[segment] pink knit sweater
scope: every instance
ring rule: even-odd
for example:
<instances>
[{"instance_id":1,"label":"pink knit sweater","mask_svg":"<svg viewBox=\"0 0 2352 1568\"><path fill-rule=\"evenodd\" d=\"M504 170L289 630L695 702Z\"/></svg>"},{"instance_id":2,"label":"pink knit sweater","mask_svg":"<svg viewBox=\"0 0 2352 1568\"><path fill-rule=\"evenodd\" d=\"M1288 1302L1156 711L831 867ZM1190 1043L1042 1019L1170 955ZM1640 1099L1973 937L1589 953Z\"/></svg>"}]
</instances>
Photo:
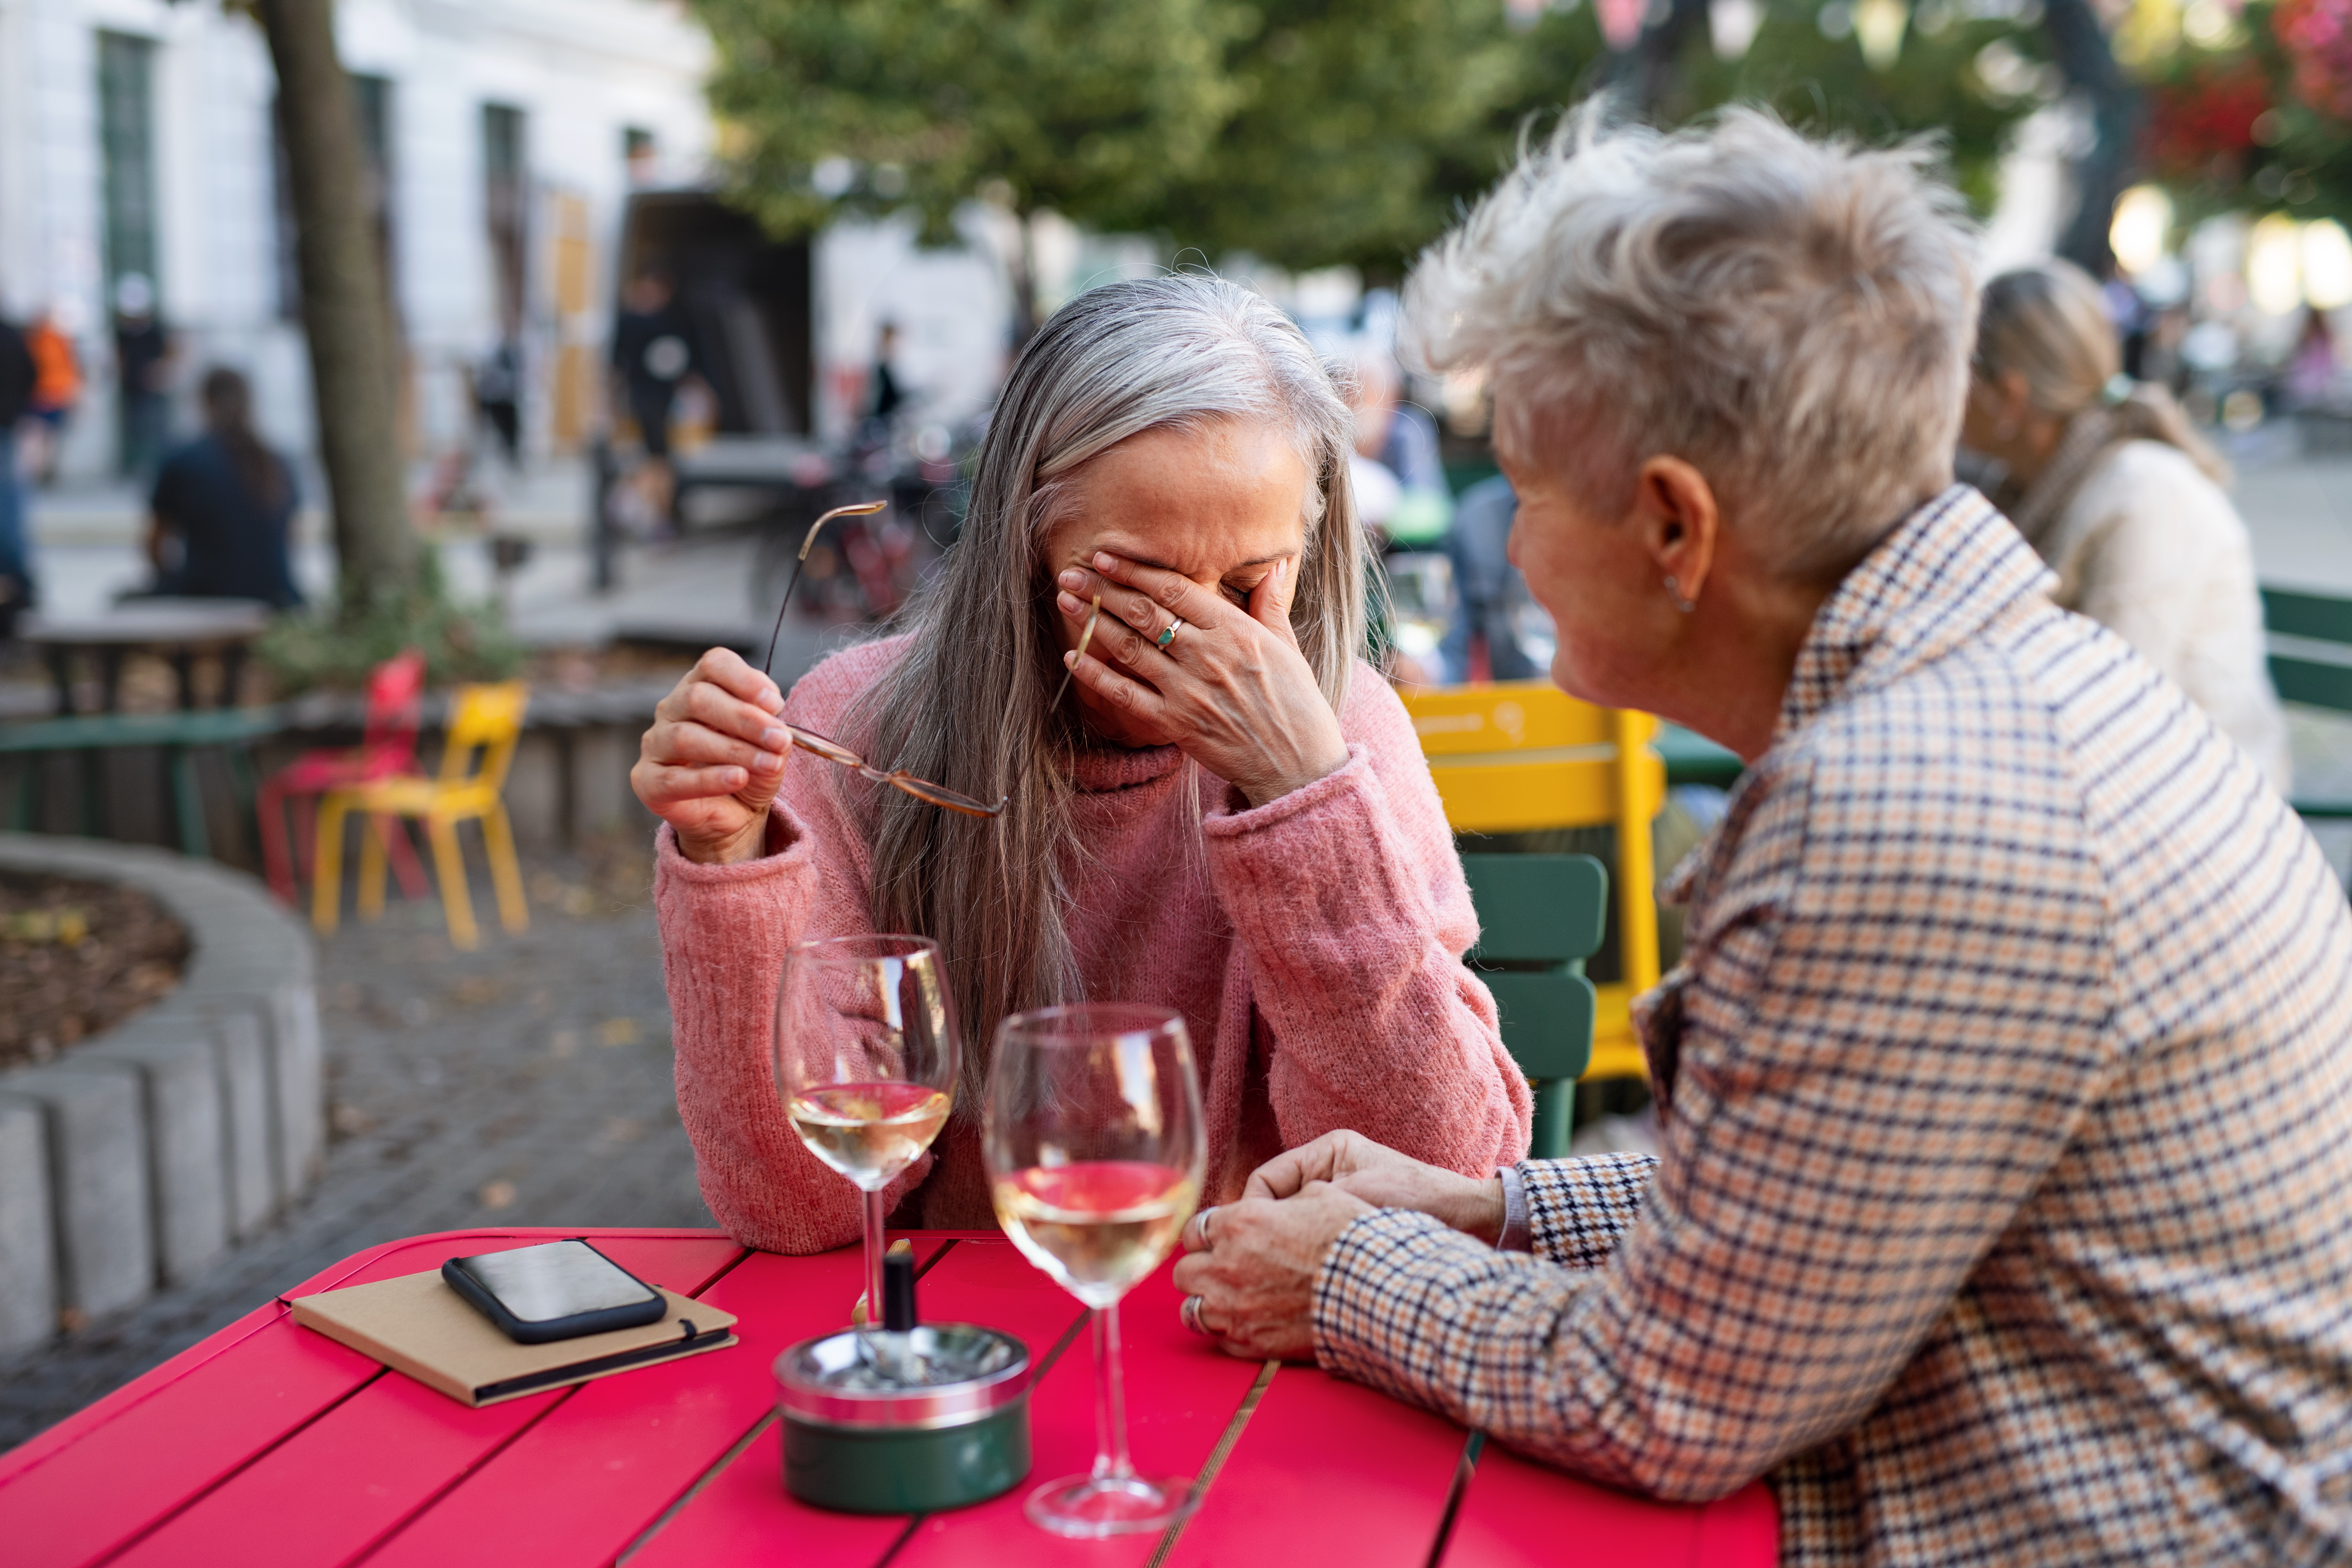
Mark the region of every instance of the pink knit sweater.
<instances>
[{"instance_id":1,"label":"pink knit sweater","mask_svg":"<svg viewBox=\"0 0 2352 1568\"><path fill-rule=\"evenodd\" d=\"M1350 757L1335 773L1256 808L1212 778L1197 830L1184 817L1183 760L1176 748L1087 752L1077 763L1076 831L1098 863L1074 890L1086 918L1070 922L1089 996L1171 1006L1186 1018L1202 1074L1209 1149L1208 1201L1230 1200L1262 1160L1331 1130L1350 1128L1426 1161L1473 1174L1525 1155L1530 1131L1530 1091L1500 1041L1491 996L1461 962L1477 931L1470 899L1426 766L1402 704L1375 673L1360 668L1341 721ZM668 826L659 830L655 892L674 1020L677 1089L709 1208L735 1237L759 1248L802 1254L842 1246L862 1234L860 1194L803 1149L781 1110L770 1056L775 995L784 952L795 941L870 931L867 846L842 816L819 760L794 756L771 820L767 856L743 863L702 866L684 858ZM892 1191L898 1224L967 1228L992 1226L977 1134L979 1082L967 1080L935 1151ZM788 721L829 735L847 703L898 654L897 639L865 644L824 661L794 687L783 712ZM996 1020L964 1020L968 1045L992 1035ZM1202 854L1187 856L1184 840L1197 832Z\"/></svg>"}]
</instances>

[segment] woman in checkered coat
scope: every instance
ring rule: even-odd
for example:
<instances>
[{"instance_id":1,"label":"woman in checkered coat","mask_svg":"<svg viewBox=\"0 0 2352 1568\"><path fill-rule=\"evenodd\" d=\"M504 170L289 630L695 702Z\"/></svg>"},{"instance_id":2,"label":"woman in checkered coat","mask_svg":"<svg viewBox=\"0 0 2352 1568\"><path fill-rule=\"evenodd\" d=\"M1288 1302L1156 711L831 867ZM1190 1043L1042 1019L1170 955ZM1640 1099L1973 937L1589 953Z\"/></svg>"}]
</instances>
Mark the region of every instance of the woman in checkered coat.
<instances>
[{"instance_id":1,"label":"woman in checkered coat","mask_svg":"<svg viewBox=\"0 0 2352 1568\"><path fill-rule=\"evenodd\" d=\"M1688 910L1685 963L1638 1006L1661 1118L1659 1154L1519 1163L1486 1183L1429 1169L1342 1131L1280 1157L1187 1229L1187 1318L1238 1354L1298 1356L1435 1409L1567 1469L1669 1499L1709 1500L1766 1477L1780 1501L1783 1559L1803 1563L2342 1563L2352 1552L2352 913L2315 845L2252 760L2121 637L2052 603L2053 577L2006 519L1949 473L1977 314L1968 234L1921 153L1812 142L1757 114L1730 113L1711 130L1667 137L1575 118L1423 262L1410 313L1433 365L1489 373L1501 460L1521 500L1512 553L1559 626L1558 683L1587 700L1657 711L1735 748L1750 764L1721 826L1670 881Z\"/></svg>"}]
</instances>

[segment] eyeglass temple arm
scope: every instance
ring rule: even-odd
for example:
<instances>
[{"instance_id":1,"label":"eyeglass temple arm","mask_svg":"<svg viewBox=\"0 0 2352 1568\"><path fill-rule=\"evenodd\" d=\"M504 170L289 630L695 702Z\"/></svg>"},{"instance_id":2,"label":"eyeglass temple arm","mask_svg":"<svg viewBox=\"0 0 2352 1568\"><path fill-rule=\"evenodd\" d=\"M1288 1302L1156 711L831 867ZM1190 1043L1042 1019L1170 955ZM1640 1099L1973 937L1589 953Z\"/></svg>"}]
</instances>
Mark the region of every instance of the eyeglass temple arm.
<instances>
[{"instance_id":1,"label":"eyeglass temple arm","mask_svg":"<svg viewBox=\"0 0 2352 1568\"><path fill-rule=\"evenodd\" d=\"M797 554L795 566L781 601L776 621L761 668L763 673L770 673L782 626L794 589L817 537L825 525L836 518L846 515L869 515L885 510L888 504L886 499L836 507L821 514L809 528Z\"/></svg>"}]
</instances>

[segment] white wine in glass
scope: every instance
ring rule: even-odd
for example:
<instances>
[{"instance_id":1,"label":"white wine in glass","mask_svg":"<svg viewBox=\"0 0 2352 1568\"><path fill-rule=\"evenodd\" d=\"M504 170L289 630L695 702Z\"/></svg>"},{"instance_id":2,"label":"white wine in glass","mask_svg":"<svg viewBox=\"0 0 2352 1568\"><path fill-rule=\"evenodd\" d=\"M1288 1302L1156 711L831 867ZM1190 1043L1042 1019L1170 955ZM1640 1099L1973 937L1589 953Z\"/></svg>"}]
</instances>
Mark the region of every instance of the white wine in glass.
<instances>
[{"instance_id":1,"label":"white wine in glass","mask_svg":"<svg viewBox=\"0 0 2352 1568\"><path fill-rule=\"evenodd\" d=\"M885 1188L923 1155L945 1123L951 1109L959 1064L959 1038L941 953L929 938L874 934L801 942L787 952L777 1003L774 1076L787 1117L810 1152L864 1192L867 1302L880 1303Z\"/></svg>"},{"instance_id":2,"label":"white wine in glass","mask_svg":"<svg viewBox=\"0 0 2352 1568\"><path fill-rule=\"evenodd\" d=\"M1052 1480L1032 1491L1025 1510L1034 1522L1064 1536L1099 1537L1164 1529L1192 1506L1190 1479L1142 1477L1128 1454L1118 1310L1118 1300L1166 1258L1198 1203L1205 1160L1199 1086L1184 1023L1168 1008L1096 1003L1013 1015L997 1031L983 1110L983 1151L995 1211L1007 1235L1028 1258L1094 1311L1098 1446L1091 1473Z\"/></svg>"}]
</instances>

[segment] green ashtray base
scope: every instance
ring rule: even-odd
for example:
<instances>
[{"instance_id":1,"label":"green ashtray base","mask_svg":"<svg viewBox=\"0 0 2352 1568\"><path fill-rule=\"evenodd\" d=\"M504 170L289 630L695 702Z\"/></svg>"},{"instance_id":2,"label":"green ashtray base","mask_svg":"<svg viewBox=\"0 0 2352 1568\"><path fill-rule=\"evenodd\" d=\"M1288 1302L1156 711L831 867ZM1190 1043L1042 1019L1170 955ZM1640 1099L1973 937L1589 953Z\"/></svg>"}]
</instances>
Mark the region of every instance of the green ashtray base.
<instances>
[{"instance_id":1,"label":"green ashtray base","mask_svg":"<svg viewBox=\"0 0 2352 1568\"><path fill-rule=\"evenodd\" d=\"M854 1513L900 1514L951 1509L982 1502L1008 1491L1027 1475L1032 1462L1026 1394L982 1417L955 1426L923 1428L859 1428L803 1421L787 1413L782 1419L784 1483L791 1495L814 1506Z\"/></svg>"}]
</instances>

